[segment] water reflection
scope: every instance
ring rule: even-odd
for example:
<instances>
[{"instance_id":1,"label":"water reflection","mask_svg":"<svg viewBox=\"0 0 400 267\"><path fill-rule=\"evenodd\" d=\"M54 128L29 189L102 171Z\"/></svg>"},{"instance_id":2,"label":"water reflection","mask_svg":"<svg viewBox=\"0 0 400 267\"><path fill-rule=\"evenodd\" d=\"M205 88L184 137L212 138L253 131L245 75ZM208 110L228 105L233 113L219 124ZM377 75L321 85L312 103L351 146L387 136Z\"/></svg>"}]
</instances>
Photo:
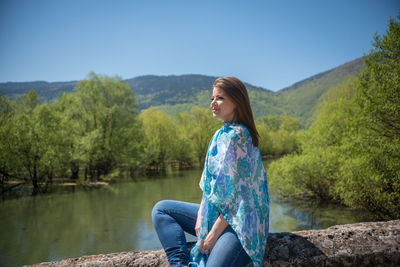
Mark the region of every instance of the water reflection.
<instances>
[{"instance_id":1,"label":"water reflection","mask_svg":"<svg viewBox=\"0 0 400 267\"><path fill-rule=\"evenodd\" d=\"M285 232L298 231L308 229L323 229L335 225L353 223L363 221L370 221L374 219L374 215L364 211L352 209L347 207L327 202L314 199L301 199L296 201L280 202L276 197L272 196L271 199L271 225L270 232Z\"/></svg>"},{"instance_id":2,"label":"water reflection","mask_svg":"<svg viewBox=\"0 0 400 267\"><path fill-rule=\"evenodd\" d=\"M84 255L136 250L159 249L161 246L151 224L151 210L156 202L163 199L172 199L199 203L201 199L201 191L198 184L202 170L190 170L171 174L157 179L139 179L135 181L128 180L102 189L84 190L76 190L72 193L62 193L33 197L25 197L0 202L0 266L15 266ZM323 203L312 200L305 200L294 202L278 202L272 195L271 214L271 231L275 232L322 228L337 224L349 223L368 219L366 214L328 203Z\"/></svg>"}]
</instances>

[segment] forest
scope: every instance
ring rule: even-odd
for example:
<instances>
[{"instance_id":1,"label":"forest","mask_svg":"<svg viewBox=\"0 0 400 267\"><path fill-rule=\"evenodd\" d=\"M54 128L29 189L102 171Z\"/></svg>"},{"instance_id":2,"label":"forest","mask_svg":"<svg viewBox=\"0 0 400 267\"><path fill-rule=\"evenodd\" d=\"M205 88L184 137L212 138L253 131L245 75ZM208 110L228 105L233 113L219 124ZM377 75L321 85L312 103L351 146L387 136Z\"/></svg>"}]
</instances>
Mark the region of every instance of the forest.
<instances>
[{"instance_id":1,"label":"forest","mask_svg":"<svg viewBox=\"0 0 400 267\"><path fill-rule=\"evenodd\" d=\"M33 194L47 192L56 181L66 179L84 183L129 176L133 177L139 173L152 174L162 172L169 168L190 168L202 165L210 138L221 125L221 121L214 120L208 108L194 107L190 110L171 115L160 109L152 107L139 111L137 99L130 86L119 77L101 76L91 72L86 80L78 82L71 93L60 93L52 103L42 102L34 89L15 100L0 95L0 184L3 193L11 182L21 181L31 184ZM351 207L364 208L376 213L379 218L400 218L400 129L400 24L398 19L390 19L385 36L375 36L372 50L365 58L365 65L360 74L329 90L322 96L323 100L316 109L310 127L301 130L299 119L285 114L257 117L256 124L260 137L260 152L265 157L281 158L272 163L267 170L270 188L278 194L291 197L308 195L341 203Z\"/></svg>"},{"instance_id":2,"label":"forest","mask_svg":"<svg viewBox=\"0 0 400 267\"><path fill-rule=\"evenodd\" d=\"M0 155L0 178L3 189L9 181L24 181L32 185L34 194L48 191L50 185L59 179L70 179L81 182L102 180L117 176L133 176L137 173L153 174L163 172L168 168L188 168L202 165L209 141L216 130L221 126L221 122L213 118L209 109L195 107L189 112L179 113L172 117L162 111L152 107L139 112L135 96L129 86L118 77L100 76L92 72L87 79L79 82L71 93L61 93L53 103L42 103L34 90L23 95L21 99L11 101L3 95L0 99L1 110ZM287 115L260 117L257 124L262 142L260 148L264 156L277 157L296 150L296 133L299 127L298 120Z\"/></svg>"}]
</instances>

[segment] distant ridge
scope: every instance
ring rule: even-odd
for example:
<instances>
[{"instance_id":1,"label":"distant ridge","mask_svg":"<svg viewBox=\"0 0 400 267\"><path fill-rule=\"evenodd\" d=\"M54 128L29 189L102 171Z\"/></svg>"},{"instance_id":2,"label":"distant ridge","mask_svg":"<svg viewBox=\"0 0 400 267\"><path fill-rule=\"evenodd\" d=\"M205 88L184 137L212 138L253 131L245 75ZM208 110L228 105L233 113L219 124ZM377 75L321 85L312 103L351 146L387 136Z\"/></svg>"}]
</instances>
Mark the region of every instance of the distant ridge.
<instances>
[{"instance_id":1,"label":"distant ridge","mask_svg":"<svg viewBox=\"0 0 400 267\"><path fill-rule=\"evenodd\" d=\"M363 67L363 58L358 58L330 70L315 75L275 92L246 83L245 84L248 90L254 114L256 118L264 115L286 114L294 116L300 119L302 125L308 125L311 117L323 94L347 80L349 77L357 76ZM152 106L165 111L171 115L185 111L189 111L193 106L208 107L212 85L217 77L195 74L186 74L184 75L170 75L166 76L146 75L124 80L124 82L128 83L135 94L139 105L139 109L142 110ZM35 81L33 82L14 82L0 83L0 94L4 95L11 99L15 99L28 92L31 88L35 90L41 98L42 101L51 102L56 98L59 93L66 92L72 92L78 81L58 82Z\"/></svg>"},{"instance_id":2,"label":"distant ridge","mask_svg":"<svg viewBox=\"0 0 400 267\"><path fill-rule=\"evenodd\" d=\"M281 89L276 92L283 92L293 90L304 85L306 83L323 77L327 75L332 72L341 72L345 74L345 75L350 74L358 74L363 66L363 61L364 57L361 57L348 62L331 69L317 74L305 79L295 83L292 85Z\"/></svg>"},{"instance_id":3,"label":"distant ridge","mask_svg":"<svg viewBox=\"0 0 400 267\"><path fill-rule=\"evenodd\" d=\"M299 118L303 118L302 125L309 125L311 121L309 120L314 112L320 100L321 96L331 89L336 87L350 78L358 75L364 66L363 57L361 57L329 70L310 77L278 91L277 93L283 102L284 108L287 113Z\"/></svg>"},{"instance_id":4,"label":"distant ridge","mask_svg":"<svg viewBox=\"0 0 400 267\"><path fill-rule=\"evenodd\" d=\"M193 97L201 94L207 94L207 100L209 97L213 82L219 77L194 74L186 74L184 75L173 75L163 76L147 75L125 80L131 87L135 94L137 95L140 109L144 109L150 106L171 105L190 103L201 105L201 103L197 103ZM248 90L254 90L266 92L268 90L261 87L257 87L247 83L245 83Z\"/></svg>"},{"instance_id":5,"label":"distant ridge","mask_svg":"<svg viewBox=\"0 0 400 267\"><path fill-rule=\"evenodd\" d=\"M44 81L34 81L32 82L14 82L0 83L0 94L4 95L11 99L15 99L23 94L28 93L30 89L34 89L37 93L42 99L42 101L50 102L54 100L60 92L72 92L77 82L78 81L60 82L51 82L51 83Z\"/></svg>"},{"instance_id":6,"label":"distant ridge","mask_svg":"<svg viewBox=\"0 0 400 267\"><path fill-rule=\"evenodd\" d=\"M194 96L204 91L209 91L214 81L218 77L192 74L187 74L185 75L171 75L165 76L147 75L125 80L124 81L128 83L136 95L138 100L140 109L144 109L151 106L172 105L188 103L192 102Z\"/></svg>"}]
</instances>

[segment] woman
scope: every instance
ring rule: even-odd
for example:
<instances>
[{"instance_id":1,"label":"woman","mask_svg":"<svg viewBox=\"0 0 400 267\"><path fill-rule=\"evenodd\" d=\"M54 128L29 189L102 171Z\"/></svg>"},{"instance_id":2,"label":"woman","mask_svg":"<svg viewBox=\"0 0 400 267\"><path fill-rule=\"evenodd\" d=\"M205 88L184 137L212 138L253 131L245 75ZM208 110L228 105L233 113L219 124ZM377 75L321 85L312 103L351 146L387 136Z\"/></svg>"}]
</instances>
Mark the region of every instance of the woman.
<instances>
[{"instance_id":1,"label":"woman","mask_svg":"<svg viewBox=\"0 0 400 267\"><path fill-rule=\"evenodd\" d=\"M210 142L200 183L200 187L203 191L203 197L200 205L184 202L167 200L159 202L154 206L152 216L155 229L166 253L171 266L187 266L190 261L196 263L200 266L245 266L251 262L256 266L262 265L268 235L269 221L269 198L266 174L258 147L258 135L255 125L247 91L243 83L235 77L218 78L214 83L210 107L214 118L223 120L223 126L214 135ZM184 231L197 236L198 240L189 255L187 249Z\"/></svg>"}]
</instances>

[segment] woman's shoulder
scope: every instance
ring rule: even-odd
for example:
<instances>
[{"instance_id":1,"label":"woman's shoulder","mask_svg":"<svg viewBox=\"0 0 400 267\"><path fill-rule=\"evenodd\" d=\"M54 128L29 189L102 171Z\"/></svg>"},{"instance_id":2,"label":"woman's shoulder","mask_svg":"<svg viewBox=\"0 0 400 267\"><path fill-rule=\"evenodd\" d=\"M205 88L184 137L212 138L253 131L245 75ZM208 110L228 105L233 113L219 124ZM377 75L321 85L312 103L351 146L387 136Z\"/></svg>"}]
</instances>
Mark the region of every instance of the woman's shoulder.
<instances>
[{"instance_id":1,"label":"woman's shoulder","mask_svg":"<svg viewBox=\"0 0 400 267\"><path fill-rule=\"evenodd\" d=\"M249 138L250 134L248 129L243 124L237 123L224 123L224 126L222 126L227 128L227 131L231 138L234 139L239 138L237 139L247 138L245 139Z\"/></svg>"}]
</instances>

